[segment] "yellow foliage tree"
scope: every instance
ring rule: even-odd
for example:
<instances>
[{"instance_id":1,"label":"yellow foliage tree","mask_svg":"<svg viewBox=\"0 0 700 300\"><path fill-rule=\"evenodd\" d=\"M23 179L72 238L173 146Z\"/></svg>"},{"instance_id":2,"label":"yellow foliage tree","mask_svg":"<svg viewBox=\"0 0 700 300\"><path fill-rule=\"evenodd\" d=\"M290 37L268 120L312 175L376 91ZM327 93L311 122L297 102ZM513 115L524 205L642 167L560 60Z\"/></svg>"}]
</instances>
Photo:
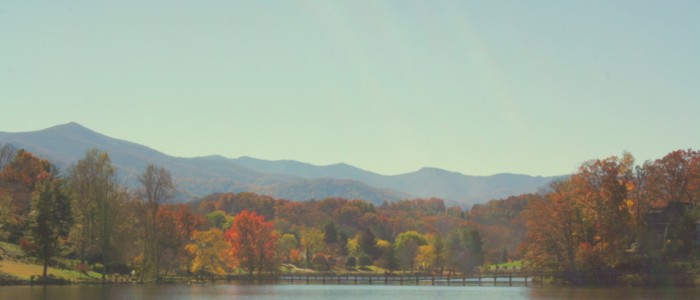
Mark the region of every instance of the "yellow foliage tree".
<instances>
[{"instance_id":1,"label":"yellow foliage tree","mask_svg":"<svg viewBox=\"0 0 700 300\"><path fill-rule=\"evenodd\" d=\"M187 251L194 256L191 268L191 271L196 274L208 274L225 275L226 271L223 266L229 265L227 251L229 251L229 245L225 240L223 231L218 228L212 228L206 231L195 231L192 236L193 242L186 246Z\"/></svg>"},{"instance_id":2,"label":"yellow foliage tree","mask_svg":"<svg viewBox=\"0 0 700 300\"><path fill-rule=\"evenodd\" d=\"M415 259L416 263L424 270L428 270L432 268L435 262L437 257L435 247L432 245L423 245L418 248L418 253Z\"/></svg>"}]
</instances>

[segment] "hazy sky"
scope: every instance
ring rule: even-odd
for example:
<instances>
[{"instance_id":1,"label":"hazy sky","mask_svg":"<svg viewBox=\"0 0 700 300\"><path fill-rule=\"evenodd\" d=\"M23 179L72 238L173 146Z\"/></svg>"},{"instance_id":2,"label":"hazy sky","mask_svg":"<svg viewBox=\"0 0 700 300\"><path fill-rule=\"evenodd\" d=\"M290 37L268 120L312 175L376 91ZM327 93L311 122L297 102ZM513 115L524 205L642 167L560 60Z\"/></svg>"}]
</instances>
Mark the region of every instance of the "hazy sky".
<instances>
[{"instance_id":1,"label":"hazy sky","mask_svg":"<svg viewBox=\"0 0 700 300\"><path fill-rule=\"evenodd\" d=\"M548 175L572 173L583 161L631 152L639 161L658 158L675 149L698 148L700 133L700 1L380 1L31 1L0 0L0 131L30 131L74 121L107 135L147 145L170 155L189 157L219 154L229 157L250 156L266 159L292 159L321 165L343 162L383 174L397 174L432 166L472 175L489 175L502 172Z\"/></svg>"}]
</instances>

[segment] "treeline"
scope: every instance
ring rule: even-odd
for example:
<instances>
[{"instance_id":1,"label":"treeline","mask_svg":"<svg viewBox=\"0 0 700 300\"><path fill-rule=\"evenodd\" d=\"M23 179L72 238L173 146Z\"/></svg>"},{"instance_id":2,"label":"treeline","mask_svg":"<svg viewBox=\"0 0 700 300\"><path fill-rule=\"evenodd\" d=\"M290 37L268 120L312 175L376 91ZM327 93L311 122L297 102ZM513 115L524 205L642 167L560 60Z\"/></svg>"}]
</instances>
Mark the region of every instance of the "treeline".
<instances>
[{"instance_id":1,"label":"treeline","mask_svg":"<svg viewBox=\"0 0 700 300\"><path fill-rule=\"evenodd\" d=\"M0 148L0 240L21 245L27 254L45 266L58 265L84 271L91 269L105 274L134 272L142 281L154 281L165 274L223 274L235 272L276 272L299 268L315 270L354 270L371 268L388 272L470 272L485 262L485 254L482 237L478 228L459 207L446 207L441 199L427 199L385 203L378 207L366 201L331 198L317 201L296 202L248 193L230 194L216 194L184 204L171 203L176 190L169 172L161 167L149 164L139 176L140 187L131 191L120 184L108 154L97 150L89 150L84 157L62 174L49 162L23 150L16 150L7 145Z\"/></svg>"},{"instance_id":2,"label":"treeline","mask_svg":"<svg viewBox=\"0 0 700 300\"><path fill-rule=\"evenodd\" d=\"M612 157L590 161L582 165L577 173L567 179L552 184L549 191L532 199L524 213L527 233L524 245L526 259L534 268L562 273L570 283L590 283L599 274L610 274L634 284L685 284L693 279L691 262L695 260L700 249L700 209L700 152L691 150L680 150L672 152L660 159L635 165L633 156L627 153L620 157Z\"/></svg>"}]
</instances>

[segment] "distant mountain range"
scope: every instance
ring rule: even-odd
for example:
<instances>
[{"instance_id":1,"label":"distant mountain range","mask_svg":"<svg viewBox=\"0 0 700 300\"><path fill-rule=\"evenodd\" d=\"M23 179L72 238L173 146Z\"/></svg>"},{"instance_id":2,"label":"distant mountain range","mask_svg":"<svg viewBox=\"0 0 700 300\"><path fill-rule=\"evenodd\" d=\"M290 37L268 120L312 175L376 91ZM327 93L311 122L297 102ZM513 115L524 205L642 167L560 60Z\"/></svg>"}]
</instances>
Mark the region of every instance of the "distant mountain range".
<instances>
[{"instance_id":1,"label":"distant mountain range","mask_svg":"<svg viewBox=\"0 0 700 300\"><path fill-rule=\"evenodd\" d=\"M38 131L13 133L0 131L0 144L9 143L18 148L23 148L65 169L83 157L88 149L95 148L108 152L121 178L127 186L137 187L137 177L149 163L155 163L170 170L181 194L177 198L182 201L216 192L238 192L249 191L292 200L322 199L328 197L341 197L351 199L362 199L376 203L401 199L438 197L463 206L525 193L535 192L558 177L539 177L511 174L499 174L491 176L470 176L435 168L424 168L412 173L390 176L381 175L344 164L320 166L294 161L269 161L246 157L231 159L220 156L189 158L173 157L142 145L109 137L93 131L76 123L69 123Z\"/></svg>"}]
</instances>

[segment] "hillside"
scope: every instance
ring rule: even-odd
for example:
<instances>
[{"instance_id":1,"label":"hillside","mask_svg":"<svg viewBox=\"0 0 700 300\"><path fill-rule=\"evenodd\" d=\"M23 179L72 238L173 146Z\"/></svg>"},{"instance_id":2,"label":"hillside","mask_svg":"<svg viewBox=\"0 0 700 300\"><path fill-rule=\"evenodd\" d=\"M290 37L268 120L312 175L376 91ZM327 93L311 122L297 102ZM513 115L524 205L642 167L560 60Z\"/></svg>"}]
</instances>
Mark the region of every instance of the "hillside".
<instances>
[{"instance_id":1,"label":"hillside","mask_svg":"<svg viewBox=\"0 0 700 300\"><path fill-rule=\"evenodd\" d=\"M150 163L162 165L171 171L180 191L179 200L186 200L216 192L236 192L249 191L296 200L318 199L327 197L362 198L377 203L417 197L439 197L464 206L518 194L534 192L551 181L554 177L534 177L525 175L501 174L486 177L470 176L433 168L425 168L415 172L391 176L381 175L341 163L327 166L320 166L294 161L269 161L246 157L231 159L220 156L189 158L173 157L145 146L103 135L74 122L37 131L12 133L0 131L0 143L9 143L18 148L23 148L49 160L64 169L84 156L86 150L96 148L108 152L121 177L128 186L137 187L137 175Z\"/></svg>"}]
</instances>

